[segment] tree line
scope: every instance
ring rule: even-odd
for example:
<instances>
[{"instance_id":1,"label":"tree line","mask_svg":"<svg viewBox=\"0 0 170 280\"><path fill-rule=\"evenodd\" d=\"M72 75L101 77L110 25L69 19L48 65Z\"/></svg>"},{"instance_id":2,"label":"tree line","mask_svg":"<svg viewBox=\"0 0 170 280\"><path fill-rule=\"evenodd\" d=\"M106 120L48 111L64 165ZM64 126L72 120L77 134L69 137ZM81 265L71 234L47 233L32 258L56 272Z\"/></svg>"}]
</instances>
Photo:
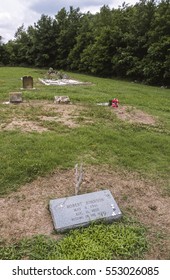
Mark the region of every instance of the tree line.
<instances>
[{"instance_id":1,"label":"tree line","mask_svg":"<svg viewBox=\"0 0 170 280\"><path fill-rule=\"evenodd\" d=\"M38 22L31 26L25 29L23 24L16 32L14 40L10 40L5 44L2 43L2 39L0 36L0 65L10 65L42 67L53 67L53 68L92 74L103 77L117 77L135 80L149 84L162 85L166 86L170 85L170 0L141 0L134 5L129 5L123 2L122 6L116 9L111 9L107 6L103 6L97 14L91 14L90 12L82 13L79 8L70 7L68 12L64 7L53 17L46 15L42 15Z\"/></svg>"}]
</instances>

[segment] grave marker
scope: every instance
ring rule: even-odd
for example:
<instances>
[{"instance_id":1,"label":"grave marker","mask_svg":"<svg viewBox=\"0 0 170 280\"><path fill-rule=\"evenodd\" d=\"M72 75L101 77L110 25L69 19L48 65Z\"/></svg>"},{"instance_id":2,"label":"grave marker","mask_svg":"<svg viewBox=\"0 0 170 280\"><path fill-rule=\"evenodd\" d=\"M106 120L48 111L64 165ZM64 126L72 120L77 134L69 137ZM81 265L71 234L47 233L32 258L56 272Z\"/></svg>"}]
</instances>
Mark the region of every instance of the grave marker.
<instances>
[{"instance_id":1,"label":"grave marker","mask_svg":"<svg viewBox=\"0 0 170 280\"><path fill-rule=\"evenodd\" d=\"M80 195L50 200L49 208L53 219L54 227L58 232L62 232L66 230L89 225L91 222L96 221L102 220L110 222L121 218L122 214L117 204L109 190L100 191L81 195Z\"/></svg>"},{"instance_id":2,"label":"grave marker","mask_svg":"<svg viewBox=\"0 0 170 280\"><path fill-rule=\"evenodd\" d=\"M16 103L14 104L21 103L23 101L22 98L22 93L20 92L11 92L9 95L9 102L12 103Z\"/></svg>"},{"instance_id":3,"label":"grave marker","mask_svg":"<svg viewBox=\"0 0 170 280\"><path fill-rule=\"evenodd\" d=\"M70 102L70 98L67 96L55 96L54 99L54 103L57 104L69 104Z\"/></svg>"},{"instance_id":4,"label":"grave marker","mask_svg":"<svg viewBox=\"0 0 170 280\"><path fill-rule=\"evenodd\" d=\"M23 84L23 89L33 89L33 78L30 76L25 76L22 78Z\"/></svg>"}]
</instances>

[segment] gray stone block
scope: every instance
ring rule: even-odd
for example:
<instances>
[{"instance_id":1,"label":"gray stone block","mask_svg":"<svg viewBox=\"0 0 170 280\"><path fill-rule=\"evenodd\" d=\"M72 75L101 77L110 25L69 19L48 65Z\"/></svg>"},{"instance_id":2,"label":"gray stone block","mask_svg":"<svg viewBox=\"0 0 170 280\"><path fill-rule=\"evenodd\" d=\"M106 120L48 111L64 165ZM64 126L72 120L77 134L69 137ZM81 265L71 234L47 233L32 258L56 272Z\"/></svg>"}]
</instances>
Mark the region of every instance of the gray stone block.
<instances>
[{"instance_id":1,"label":"gray stone block","mask_svg":"<svg viewBox=\"0 0 170 280\"><path fill-rule=\"evenodd\" d=\"M21 103L23 101L22 98L22 93L20 92L11 92L9 95L9 102L12 103Z\"/></svg>"},{"instance_id":2,"label":"gray stone block","mask_svg":"<svg viewBox=\"0 0 170 280\"><path fill-rule=\"evenodd\" d=\"M80 195L50 200L49 207L52 216L54 227L58 232L62 232L67 230L89 225L92 222L101 220L111 222L120 218L121 218L122 214L117 204L109 190L102 190L104 191L99 191Z\"/></svg>"},{"instance_id":3,"label":"gray stone block","mask_svg":"<svg viewBox=\"0 0 170 280\"><path fill-rule=\"evenodd\" d=\"M67 96L55 96L54 99L54 103L59 104L69 104L70 102L70 98Z\"/></svg>"}]
</instances>

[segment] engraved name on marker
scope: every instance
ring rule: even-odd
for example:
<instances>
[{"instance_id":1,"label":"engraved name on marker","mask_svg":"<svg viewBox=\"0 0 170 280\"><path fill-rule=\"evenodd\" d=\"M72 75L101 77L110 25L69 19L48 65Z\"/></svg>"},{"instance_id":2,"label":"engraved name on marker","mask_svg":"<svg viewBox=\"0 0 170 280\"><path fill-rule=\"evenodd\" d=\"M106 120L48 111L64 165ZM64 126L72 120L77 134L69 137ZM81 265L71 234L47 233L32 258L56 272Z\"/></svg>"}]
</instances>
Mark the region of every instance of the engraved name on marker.
<instances>
[{"instance_id":1,"label":"engraved name on marker","mask_svg":"<svg viewBox=\"0 0 170 280\"><path fill-rule=\"evenodd\" d=\"M92 221L102 220L106 221L111 222L120 218L121 218L122 214L117 204L109 190L102 190L104 191L99 191L86 194L67 197L50 200L49 207L52 216L54 227L58 232L62 232L66 230L75 228L89 225Z\"/></svg>"}]
</instances>

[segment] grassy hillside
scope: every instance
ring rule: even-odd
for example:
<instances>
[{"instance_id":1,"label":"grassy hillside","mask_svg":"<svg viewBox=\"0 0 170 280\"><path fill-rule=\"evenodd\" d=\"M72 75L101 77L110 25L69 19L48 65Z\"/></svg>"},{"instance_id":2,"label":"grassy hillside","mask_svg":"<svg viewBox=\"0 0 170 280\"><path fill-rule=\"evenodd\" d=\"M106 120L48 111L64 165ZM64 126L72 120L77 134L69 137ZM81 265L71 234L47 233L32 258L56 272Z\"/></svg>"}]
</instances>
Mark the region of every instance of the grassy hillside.
<instances>
[{"instance_id":1,"label":"grassy hillside","mask_svg":"<svg viewBox=\"0 0 170 280\"><path fill-rule=\"evenodd\" d=\"M0 155L1 160L0 177L0 194L5 197L14 191L18 190L23 184L34 181L38 176L45 176L56 170L66 170L73 169L76 163L81 163L85 166L107 166L114 171L135 173L142 177L157 183L161 182L159 185L162 190L166 189L166 194L170 193L169 178L170 169L169 165L170 151L169 139L170 123L170 90L112 79L105 79L71 73L67 73L71 78L85 82L90 82L90 85L68 86L46 86L40 83L38 79L44 77L47 71L40 69L0 67ZM24 103L16 105L3 103L9 100L9 92L21 92L22 82L20 78L25 75L31 75L34 79L35 90L23 92ZM67 118L67 122L72 121L72 125L68 125L63 119L68 110L65 106L62 114L55 111L53 101L55 95L69 95L74 109ZM106 252L102 256L103 248L98 248L99 255L92 254L89 258L128 258L139 257L140 248L147 248L145 241L136 252L129 251L119 252L113 256L111 252L118 249L113 248L110 252L106 247ZM23 256L20 252L32 242L36 244L39 242L48 245L49 239L34 239L18 245L21 251L15 252L15 246L3 249L2 259L7 253L7 258L22 258ZM143 241L144 236L143 225L139 231L134 232L127 221L120 224L120 229L118 236L126 235L124 227L137 236L132 247ZM106 106L98 106L97 103L107 102L115 97L120 101L120 115L115 113L116 109ZM58 254L51 251L48 258L71 258L64 253L61 254L60 247ZM72 254L72 258L88 258L88 253L84 256ZM36 127L30 131L23 130L28 124ZM154 121L150 124L142 120L150 117ZM141 119L135 122L136 111ZM124 120L121 118L126 115L131 117ZM35 258L45 258L43 254ZM95 240L92 246L98 246ZM62 119L56 123L56 118ZM110 228L110 236L113 228ZM84 241L84 235L80 235ZM34 258L34 254L28 255ZM139 229L140 225L134 226Z\"/></svg>"},{"instance_id":2,"label":"grassy hillside","mask_svg":"<svg viewBox=\"0 0 170 280\"><path fill-rule=\"evenodd\" d=\"M169 170L169 126L170 128L169 115L170 91L162 89L126 82L80 75L70 73L71 77L84 81L88 81L94 84L90 86L76 86L50 87L40 84L37 78L42 76L47 71L21 68L0 68L0 94L1 124L8 123L14 118L20 119L24 117L32 121L37 121L39 116L45 113L40 106L34 108L30 106L24 109L22 107L13 105L11 106L1 104L9 99L9 92L19 91L22 84L20 78L24 75L32 75L34 78L35 91L24 91L23 96L25 101L36 100L53 100L55 95L68 95L73 103L77 105L84 105L81 115L77 117L77 121L81 124L85 118L91 118L89 124L70 129L66 126L61 124L57 125L53 122L45 122L42 124L50 130L41 134L34 132L29 134L14 130L0 132L0 156L2 160L0 172L1 183L0 190L2 194L11 189L15 189L17 186L33 179L38 175L41 175L52 170L57 167L64 168L73 167L76 161L80 161L90 164L108 164L114 167L123 168L130 170L134 170L148 176L160 178L167 178ZM155 125L146 125L141 123L135 124L119 120L109 107L96 106L97 103L106 102L114 97L118 98L121 105L129 105L148 113L157 119Z\"/></svg>"}]
</instances>

